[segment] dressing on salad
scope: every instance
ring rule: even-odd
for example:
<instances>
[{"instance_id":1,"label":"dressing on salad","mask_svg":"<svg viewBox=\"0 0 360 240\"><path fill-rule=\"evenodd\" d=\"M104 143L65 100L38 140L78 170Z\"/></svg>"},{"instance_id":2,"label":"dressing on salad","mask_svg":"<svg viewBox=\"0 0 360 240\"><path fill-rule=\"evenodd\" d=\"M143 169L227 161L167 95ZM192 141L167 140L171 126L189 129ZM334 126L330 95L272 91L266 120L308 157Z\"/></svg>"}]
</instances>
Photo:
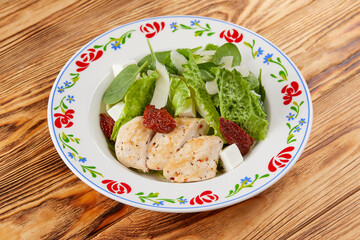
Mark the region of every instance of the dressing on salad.
<instances>
[{"instance_id":1,"label":"dressing on salad","mask_svg":"<svg viewBox=\"0 0 360 240\"><path fill-rule=\"evenodd\" d=\"M101 113L100 124L107 139L109 147L124 166L147 173L156 171L169 181L178 182L190 182L204 180L215 177L218 171L230 171L243 162L243 158L256 142L265 139L268 123L264 104L265 98L265 90L261 82L261 69L257 78L241 61L241 55L236 45L227 42L221 46L210 44L192 49L184 48L154 53L148 40L150 54L141 59L138 63L134 62L126 66L114 66L114 79L103 95L102 101L106 104L107 113Z\"/></svg>"}]
</instances>

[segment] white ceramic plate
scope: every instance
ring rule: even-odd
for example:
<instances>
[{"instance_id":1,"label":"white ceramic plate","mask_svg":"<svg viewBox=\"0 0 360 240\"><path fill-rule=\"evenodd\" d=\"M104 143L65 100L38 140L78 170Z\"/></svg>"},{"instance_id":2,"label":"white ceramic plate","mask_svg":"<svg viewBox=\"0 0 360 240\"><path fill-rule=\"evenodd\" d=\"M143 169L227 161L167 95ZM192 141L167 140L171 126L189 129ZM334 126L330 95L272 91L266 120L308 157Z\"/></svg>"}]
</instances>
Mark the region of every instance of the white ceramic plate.
<instances>
[{"instance_id":1,"label":"white ceramic plate","mask_svg":"<svg viewBox=\"0 0 360 240\"><path fill-rule=\"evenodd\" d=\"M303 150L309 137L312 121L312 104L308 88L305 81L296 66L286 55L270 42L254 32L234 24L219 20L195 16L168 16L142 20L124 25L105 33L91 41L82 48L68 61L59 74L52 88L48 105L48 119L50 133L54 144L60 156L70 169L82 180L94 189L107 196L122 203L151 210L173 212L192 212L210 210L225 207L245 200L265 190L281 178L296 162ZM111 153L99 126L99 114L104 111L101 99L103 93L112 80L111 66L116 63L122 64L132 60L139 60L150 52L145 38L149 38L154 50L159 51L181 48L193 48L211 43L219 45L229 42L236 44L242 54L242 62L257 76L262 68L262 80L267 93L266 98L269 126L266 140L257 143L256 147L247 155L244 163L232 171L226 173L209 180L193 183L173 183L160 181L152 176L137 173L128 169L119 163Z\"/></svg>"}]
</instances>

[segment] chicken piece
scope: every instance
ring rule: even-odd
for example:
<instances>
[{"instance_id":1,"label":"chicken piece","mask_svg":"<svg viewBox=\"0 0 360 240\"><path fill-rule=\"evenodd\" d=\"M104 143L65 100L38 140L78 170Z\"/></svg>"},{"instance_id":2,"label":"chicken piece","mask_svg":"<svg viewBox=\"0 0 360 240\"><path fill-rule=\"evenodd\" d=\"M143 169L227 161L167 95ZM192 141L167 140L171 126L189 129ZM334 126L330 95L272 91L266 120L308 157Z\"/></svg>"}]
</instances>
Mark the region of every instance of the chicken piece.
<instances>
[{"instance_id":1,"label":"chicken piece","mask_svg":"<svg viewBox=\"0 0 360 240\"><path fill-rule=\"evenodd\" d=\"M118 161L127 167L129 167L141 170L147 173L148 169L146 165L146 152L149 144L155 133L153 130L144 127L143 122L143 118L144 117L140 116L133 119L125 124L121 127L117 136L115 147L115 151Z\"/></svg>"},{"instance_id":2,"label":"chicken piece","mask_svg":"<svg viewBox=\"0 0 360 240\"><path fill-rule=\"evenodd\" d=\"M185 143L183 147L178 151L164 167L163 172L165 178L174 182L185 182L200 181L212 178L216 176L217 166L220 152L223 146L223 141L220 137L216 136L203 136L197 138L191 139Z\"/></svg>"},{"instance_id":3,"label":"chicken piece","mask_svg":"<svg viewBox=\"0 0 360 240\"><path fill-rule=\"evenodd\" d=\"M176 128L171 132L166 134L158 133L154 136L148 148L147 153L147 165L149 169L158 170L162 170L165 165L182 146L190 139L198 137L207 133L209 128L204 119L194 118L175 118L176 124Z\"/></svg>"}]
</instances>

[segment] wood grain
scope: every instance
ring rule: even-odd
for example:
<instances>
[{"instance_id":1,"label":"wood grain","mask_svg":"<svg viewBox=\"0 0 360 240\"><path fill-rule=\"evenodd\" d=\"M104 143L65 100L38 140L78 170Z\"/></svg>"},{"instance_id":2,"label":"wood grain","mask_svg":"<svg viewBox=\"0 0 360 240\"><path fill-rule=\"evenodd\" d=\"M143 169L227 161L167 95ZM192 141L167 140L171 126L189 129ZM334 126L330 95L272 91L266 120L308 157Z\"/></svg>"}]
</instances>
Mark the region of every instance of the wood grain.
<instances>
[{"instance_id":1,"label":"wood grain","mask_svg":"<svg viewBox=\"0 0 360 240\"><path fill-rule=\"evenodd\" d=\"M0 239L232 239L360 239L360 165L360 90L360 2L351 0L337 1L273 1L204 1L152 1L148 0L124 1L53 1L0 1L0 79L1 83L0 108ZM177 214L153 212L132 207L116 202L91 189L75 176L61 160L52 144L47 127L47 102L51 87L59 71L69 58L84 44L100 34L117 26L144 18L160 15L198 15L216 18L236 23L260 34L284 51L296 64L305 78L310 89L314 110L314 121L312 131L307 147L298 162L281 180L259 195L242 203L223 209L201 213Z\"/></svg>"}]
</instances>

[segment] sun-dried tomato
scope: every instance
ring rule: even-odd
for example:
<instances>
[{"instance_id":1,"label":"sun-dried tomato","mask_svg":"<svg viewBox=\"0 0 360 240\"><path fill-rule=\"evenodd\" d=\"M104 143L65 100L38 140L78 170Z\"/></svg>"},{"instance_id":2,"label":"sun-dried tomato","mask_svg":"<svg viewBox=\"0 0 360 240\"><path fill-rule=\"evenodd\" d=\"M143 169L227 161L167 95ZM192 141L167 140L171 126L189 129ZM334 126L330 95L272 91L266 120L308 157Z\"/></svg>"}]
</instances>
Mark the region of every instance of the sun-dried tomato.
<instances>
[{"instance_id":1,"label":"sun-dried tomato","mask_svg":"<svg viewBox=\"0 0 360 240\"><path fill-rule=\"evenodd\" d=\"M253 144L254 140L251 136L247 134L244 130L235 123L230 120L225 120L222 116L219 120L220 126L220 130L223 135L229 144L236 144L240 151L243 156L248 153L248 152Z\"/></svg>"},{"instance_id":2,"label":"sun-dried tomato","mask_svg":"<svg viewBox=\"0 0 360 240\"><path fill-rule=\"evenodd\" d=\"M165 108L157 109L156 109L154 105L149 105L145 108L144 115L143 125L147 128L154 130L155 132L162 133L168 133L172 131L176 126L176 123L173 117L167 112Z\"/></svg>"},{"instance_id":3,"label":"sun-dried tomato","mask_svg":"<svg viewBox=\"0 0 360 240\"><path fill-rule=\"evenodd\" d=\"M110 139L110 138L112 134L113 129L115 122L111 117L106 115L107 114L102 113L101 115L100 113L100 126L103 132L106 137L106 138Z\"/></svg>"}]
</instances>

